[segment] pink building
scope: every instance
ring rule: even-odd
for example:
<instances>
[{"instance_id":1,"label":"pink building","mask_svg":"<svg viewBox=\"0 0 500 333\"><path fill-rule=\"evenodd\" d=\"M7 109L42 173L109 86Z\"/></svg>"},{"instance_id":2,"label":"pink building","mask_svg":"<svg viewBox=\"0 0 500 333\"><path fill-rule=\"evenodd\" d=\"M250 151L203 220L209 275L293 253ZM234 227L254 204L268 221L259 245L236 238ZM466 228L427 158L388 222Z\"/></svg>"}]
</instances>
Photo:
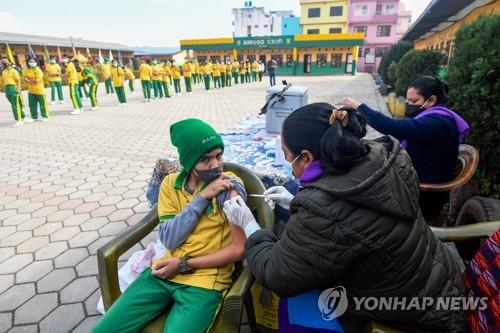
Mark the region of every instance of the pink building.
<instances>
[{"instance_id":1,"label":"pink building","mask_svg":"<svg viewBox=\"0 0 500 333\"><path fill-rule=\"evenodd\" d=\"M400 0L350 0L349 5L349 32L365 32L366 36L364 46L359 48L357 69L361 72L376 72L381 61L383 55L388 49L393 44L397 41L397 34L398 16Z\"/></svg>"},{"instance_id":2,"label":"pink building","mask_svg":"<svg viewBox=\"0 0 500 333\"><path fill-rule=\"evenodd\" d=\"M405 9L405 6L403 2L400 2L399 5L398 15L398 19L396 31L396 38L398 42L405 33L406 33L409 28L411 21L411 11Z\"/></svg>"}]
</instances>

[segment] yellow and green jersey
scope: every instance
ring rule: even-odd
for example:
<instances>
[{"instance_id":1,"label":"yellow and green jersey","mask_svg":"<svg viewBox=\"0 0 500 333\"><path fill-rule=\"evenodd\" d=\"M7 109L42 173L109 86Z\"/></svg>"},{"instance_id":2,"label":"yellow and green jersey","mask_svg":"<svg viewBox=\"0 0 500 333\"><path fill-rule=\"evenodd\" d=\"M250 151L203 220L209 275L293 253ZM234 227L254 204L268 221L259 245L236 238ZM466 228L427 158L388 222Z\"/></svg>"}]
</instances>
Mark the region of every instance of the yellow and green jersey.
<instances>
[{"instance_id":1,"label":"yellow and green jersey","mask_svg":"<svg viewBox=\"0 0 500 333\"><path fill-rule=\"evenodd\" d=\"M127 67L126 67L123 69L125 77L128 80L134 80L135 78L135 76L133 72Z\"/></svg>"},{"instance_id":2,"label":"yellow and green jersey","mask_svg":"<svg viewBox=\"0 0 500 333\"><path fill-rule=\"evenodd\" d=\"M160 64L155 64L157 65L152 65L152 80L156 80L161 81L162 79L162 68Z\"/></svg>"},{"instance_id":3,"label":"yellow and green jersey","mask_svg":"<svg viewBox=\"0 0 500 333\"><path fill-rule=\"evenodd\" d=\"M239 62L235 61L234 63L233 61L232 67L233 71L238 72L238 71L240 67L240 66Z\"/></svg>"},{"instance_id":4,"label":"yellow and green jersey","mask_svg":"<svg viewBox=\"0 0 500 333\"><path fill-rule=\"evenodd\" d=\"M98 84L98 80L96 76L94 75L90 69L84 69L83 72L83 78L86 82L87 84L92 85L96 85Z\"/></svg>"},{"instance_id":5,"label":"yellow and green jersey","mask_svg":"<svg viewBox=\"0 0 500 333\"><path fill-rule=\"evenodd\" d=\"M103 78L106 80L110 78L111 76L111 68L110 64L102 64L101 66L101 70Z\"/></svg>"},{"instance_id":6,"label":"yellow and green jersey","mask_svg":"<svg viewBox=\"0 0 500 333\"><path fill-rule=\"evenodd\" d=\"M169 77L171 74L170 66L168 65L164 65L162 68L162 77L163 81L167 81L169 78Z\"/></svg>"},{"instance_id":7,"label":"yellow and green jersey","mask_svg":"<svg viewBox=\"0 0 500 333\"><path fill-rule=\"evenodd\" d=\"M171 71L173 80L174 79L179 79L181 78L180 69L179 67L174 65L175 66L171 66Z\"/></svg>"},{"instance_id":8,"label":"yellow and green jersey","mask_svg":"<svg viewBox=\"0 0 500 333\"><path fill-rule=\"evenodd\" d=\"M182 72L184 77L186 78L190 78L192 74L191 68L191 64L189 63L184 63L182 67Z\"/></svg>"},{"instance_id":9,"label":"yellow and green jersey","mask_svg":"<svg viewBox=\"0 0 500 333\"><path fill-rule=\"evenodd\" d=\"M34 67L36 68L29 68L24 71L24 78L31 80L37 80L37 82L35 83L31 83L27 81L28 85L28 92L33 94L42 95L46 92L44 90L43 73L39 67Z\"/></svg>"},{"instance_id":10,"label":"yellow and green jersey","mask_svg":"<svg viewBox=\"0 0 500 333\"><path fill-rule=\"evenodd\" d=\"M214 64L212 67L213 72L213 76L216 77L220 77L221 75L221 68L219 64Z\"/></svg>"},{"instance_id":11,"label":"yellow and green jersey","mask_svg":"<svg viewBox=\"0 0 500 333\"><path fill-rule=\"evenodd\" d=\"M112 67L111 70L111 77L113 82L113 86L116 87L122 87L124 83L124 73L122 68L120 67Z\"/></svg>"},{"instance_id":12,"label":"yellow and green jersey","mask_svg":"<svg viewBox=\"0 0 500 333\"><path fill-rule=\"evenodd\" d=\"M142 63L139 68L139 72L140 80L146 81L150 81L151 79L152 73L152 69L150 65L146 63Z\"/></svg>"},{"instance_id":13,"label":"yellow and green jersey","mask_svg":"<svg viewBox=\"0 0 500 333\"><path fill-rule=\"evenodd\" d=\"M59 64L49 64L46 66L46 70L48 77L49 81L54 82L61 82L61 66L60 68Z\"/></svg>"},{"instance_id":14,"label":"yellow and green jersey","mask_svg":"<svg viewBox=\"0 0 500 333\"><path fill-rule=\"evenodd\" d=\"M226 67L226 73L231 73L232 71L232 64L227 64Z\"/></svg>"},{"instance_id":15,"label":"yellow and green jersey","mask_svg":"<svg viewBox=\"0 0 500 333\"><path fill-rule=\"evenodd\" d=\"M69 85L70 84L77 84L78 82L78 75L75 67L73 63L69 62L68 62L66 66L66 73Z\"/></svg>"},{"instance_id":16,"label":"yellow and green jersey","mask_svg":"<svg viewBox=\"0 0 500 333\"><path fill-rule=\"evenodd\" d=\"M15 69L10 66L9 67L3 70L1 75L2 79L2 83L4 88L8 85L15 85L20 87L21 83L20 81L20 77L19 73Z\"/></svg>"}]
</instances>

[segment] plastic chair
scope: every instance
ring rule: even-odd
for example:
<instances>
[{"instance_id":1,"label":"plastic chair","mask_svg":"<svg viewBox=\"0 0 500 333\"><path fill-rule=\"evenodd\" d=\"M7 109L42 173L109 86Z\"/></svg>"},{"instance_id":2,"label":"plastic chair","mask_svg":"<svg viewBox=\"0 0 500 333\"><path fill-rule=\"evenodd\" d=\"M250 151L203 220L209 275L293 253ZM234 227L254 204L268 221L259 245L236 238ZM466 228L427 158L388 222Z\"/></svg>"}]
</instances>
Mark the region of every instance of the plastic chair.
<instances>
[{"instance_id":1,"label":"plastic chair","mask_svg":"<svg viewBox=\"0 0 500 333\"><path fill-rule=\"evenodd\" d=\"M453 190L458 188L464 185L471 179L475 172L478 165L479 159L479 153L475 147L464 144L460 144L459 149L458 160L460 161L461 165L460 171L454 179L448 182L444 183L420 183L419 188L421 192L445 192Z\"/></svg>"},{"instance_id":2,"label":"plastic chair","mask_svg":"<svg viewBox=\"0 0 500 333\"><path fill-rule=\"evenodd\" d=\"M455 227L444 228L440 227L430 227L436 237L442 241L458 241L478 239L491 237L496 231L500 229L500 221L490 221ZM366 332L369 333L406 333L404 331L391 327L379 322L372 321L368 325Z\"/></svg>"},{"instance_id":3,"label":"plastic chair","mask_svg":"<svg viewBox=\"0 0 500 333\"><path fill-rule=\"evenodd\" d=\"M97 251L98 267L98 277L104 305L106 310L117 300L121 293L119 288L117 263L120 256L152 232L159 222L156 205L141 221L126 230ZM248 267L242 267L242 263L237 263L233 275L234 283L222 301L222 305L210 330L212 332L239 332L244 302L246 302L254 279ZM243 180L247 193L262 194L266 188L260 179L250 169L231 163L224 163L224 171L231 171ZM270 208L261 198L249 197L247 203L261 227L273 230L274 222L274 213ZM168 313L168 309L165 313L155 319L143 329L143 332L162 332Z\"/></svg>"}]
</instances>

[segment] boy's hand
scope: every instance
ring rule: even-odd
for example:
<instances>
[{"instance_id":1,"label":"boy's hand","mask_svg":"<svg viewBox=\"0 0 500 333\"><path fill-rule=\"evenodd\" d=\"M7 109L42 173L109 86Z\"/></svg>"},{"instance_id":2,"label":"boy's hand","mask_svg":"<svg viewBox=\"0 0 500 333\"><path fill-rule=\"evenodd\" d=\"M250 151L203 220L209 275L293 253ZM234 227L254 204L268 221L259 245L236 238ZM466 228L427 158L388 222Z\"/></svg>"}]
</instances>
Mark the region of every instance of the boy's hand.
<instances>
[{"instance_id":1,"label":"boy's hand","mask_svg":"<svg viewBox=\"0 0 500 333\"><path fill-rule=\"evenodd\" d=\"M174 277L177 273L179 265L180 259L178 258L172 258L165 261L159 263L154 267L152 271L152 275L158 278L165 279L169 279Z\"/></svg>"},{"instance_id":2,"label":"boy's hand","mask_svg":"<svg viewBox=\"0 0 500 333\"><path fill-rule=\"evenodd\" d=\"M204 199L209 200L210 200L215 197L221 192L234 189L234 185L229 178L228 178L223 175L222 175L217 178L208 184L207 187L200 192L200 194Z\"/></svg>"}]
</instances>

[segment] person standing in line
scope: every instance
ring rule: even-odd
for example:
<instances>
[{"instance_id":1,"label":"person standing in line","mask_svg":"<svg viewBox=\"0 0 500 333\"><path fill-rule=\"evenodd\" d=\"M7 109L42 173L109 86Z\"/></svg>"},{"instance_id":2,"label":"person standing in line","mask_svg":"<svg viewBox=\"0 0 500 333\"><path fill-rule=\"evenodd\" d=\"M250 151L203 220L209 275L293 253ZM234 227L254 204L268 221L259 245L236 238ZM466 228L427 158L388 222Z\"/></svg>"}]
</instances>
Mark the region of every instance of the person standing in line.
<instances>
[{"instance_id":1,"label":"person standing in line","mask_svg":"<svg viewBox=\"0 0 500 333\"><path fill-rule=\"evenodd\" d=\"M232 86L232 66L231 61L228 60L226 63L226 86L228 86L228 87Z\"/></svg>"},{"instance_id":2,"label":"person standing in line","mask_svg":"<svg viewBox=\"0 0 500 333\"><path fill-rule=\"evenodd\" d=\"M259 71L258 69L259 82L262 82L262 78L263 74L265 71L265 65L263 61L261 59L259 62Z\"/></svg>"},{"instance_id":3,"label":"person standing in line","mask_svg":"<svg viewBox=\"0 0 500 333\"><path fill-rule=\"evenodd\" d=\"M2 69L1 76L6 98L10 102L12 109L14 117L16 121L12 126L13 127L24 125L24 123L29 123L33 122L33 119L27 118L23 110L23 106L21 92L21 79L19 74L17 70L13 68L8 58L3 56L1 60Z\"/></svg>"},{"instance_id":4,"label":"person standing in line","mask_svg":"<svg viewBox=\"0 0 500 333\"><path fill-rule=\"evenodd\" d=\"M46 101L45 91L43 77L43 73L39 67L35 58L29 58L28 63L28 68L24 72L23 80L28 84L28 94L29 106L32 120L38 120L38 105L40 108L41 117L40 121L44 122L48 122L48 113L49 113Z\"/></svg>"},{"instance_id":5,"label":"person standing in line","mask_svg":"<svg viewBox=\"0 0 500 333\"><path fill-rule=\"evenodd\" d=\"M251 68L252 66L252 81L255 82L257 81L259 70L259 64L257 60L255 59L252 63Z\"/></svg>"},{"instance_id":6,"label":"person standing in line","mask_svg":"<svg viewBox=\"0 0 500 333\"><path fill-rule=\"evenodd\" d=\"M167 60L167 65L170 71L169 80L170 86L173 86L172 70L172 60L168 61Z\"/></svg>"},{"instance_id":7,"label":"person standing in line","mask_svg":"<svg viewBox=\"0 0 500 333\"><path fill-rule=\"evenodd\" d=\"M240 78L240 82L241 84L245 83L245 78L247 69L246 64L247 63L243 62L242 63L239 70Z\"/></svg>"},{"instance_id":8,"label":"person standing in line","mask_svg":"<svg viewBox=\"0 0 500 333\"><path fill-rule=\"evenodd\" d=\"M61 77L62 71L60 65L56 63L56 58L52 58L46 69L51 89L51 103L52 105L56 103L56 93L57 91L57 96L60 104L64 103L64 99L62 89L62 82Z\"/></svg>"},{"instance_id":9,"label":"person standing in line","mask_svg":"<svg viewBox=\"0 0 500 333\"><path fill-rule=\"evenodd\" d=\"M220 64L221 80L221 85L223 89L226 85L226 66L224 61L223 60Z\"/></svg>"},{"instance_id":10,"label":"person standing in line","mask_svg":"<svg viewBox=\"0 0 500 333\"><path fill-rule=\"evenodd\" d=\"M186 90L187 94L191 95L192 93L192 70L191 66L192 67L188 58L186 56L185 61L185 62L182 67L182 71L185 83Z\"/></svg>"},{"instance_id":11,"label":"person standing in line","mask_svg":"<svg viewBox=\"0 0 500 333\"><path fill-rule=\"evenodd\" d=\"M139 74L141 82L142 89L144 97L144 102L150 102L151 100L151 88L152 70L149 59L148 59L140 65L139 70Z\"/></svg>"},{"instance_id":12,"label":"person standing in line","mask_svg":"<svg viewBox=\"0 0 500 333\"><path fill-rule=\"evenodd\" d=\"M268 63L267 65L267 69L269 74L270 84L272 86L276 85L276 70L278 66L276 61L275 60L271 58Z\"/></svg>"},{"instance_id":13,"label":"person standing in line","mask_svg":"<svg viewBox=\"0 0 500 333\"><path fill-rule=\"evenodd\" d=\"M109 62L109 59L106 57L104 57L104 64L101 64L101 71L105 85L107 95L110 96L114 93L111 75L111 70Z\"/></svg>"},{"instance_id":14,"label":"person standing in line","mask_svg":"<svg viewBox=\"0 0 500 333\"><path fill-rule=\"evenodd\" d=\"M246 69L245 77L246 83L250 83L253 76L251 75L252 73L252 67L250 61L247 59L245 63Z\"/></svg>"},{"instance_id":15,"label":"person standing in line","mask_svg":"<svg viewBox=\"0 0 500 333\"><path fill-rule=\"evenodd\" d=\"M122 69L118 64L117 60L113 59L115 60L112 61L111 76L113 83L113 85L117 95L119 103L119 106L123 106L127 105L125 92L124 85L125 78L124 77L124 73Z\"/></svg>"},{"instance_id":16,"label":"person standing in line","mask_svg":"<svg viewBox=\"0 0 500 333\"><path fill-rule=\"evenodd\" d=\"M124 72L125 77L128 82L129 89L132 94L134 91L134 84L135 76L131 69L128 66L122 65L122 68Z\"/></svg>"},{"instance_id":17,"label":"person standing in line","mask_svg":"<svg viewBox=\"0 0 500 333\"><path fill-rule=\"evenodd\" d=\"M154 96L154 100L161 98L162 100L163 96L162 77L162 70L161 66L156 59L153 59L152 64L152 76L153 84Z\"/></svg>"},{"instance_id":18,"label":"person standing in line","mask_svg":"<svg viewBox=\"0 0 500 333\"><path fill-rule=\"evenodd\" d=\"M65 67L67 80L70 91L70 96L74 110L70 113L73 115L78 115L84 112L83 105L77 90L78 88L78 76L75 65L79 64L78 60L74 59L74 63L69 61L69 59L65 56L63 56L63 64Z\"/></svg>"},{"instance_id":19,"label":"person standing in line","mask_svg":"<svg viewBox=\"0 0 500 333\"><path fill-rule=\"evenodd\" d=\"M171 71L174 84L175 95L173 96L179 96L182 94L181 91L181 86L180 82L181 78L181 74L180 69L176 64L175 60L172 61Z\"/></svg>"},{"instance_id":20,"label":"person standing in line","mask_svg":"<svg viewBox=\"0 0 500 333\"><path fill-rule=\"evenodd\" d=\"M217 89L221 88L221 72L219 62L216 60L212 68L213 72L214 86L215 89Z\"/></svg>"},{"instance_id":21,"label":"person standing in line","mask_svg":"<svg viewBox=\"0 0 500 333\"><path fill-rule=\"evenodd\" d=\"M206 63L201 66L202 70L203 76L204 81L205 89L207 92L210 90L210 69L208 65Z\"/></svg>"},{"instance_id":22,"label":"person standing in line","mask_svg":"<svg viewBox=\"0 0 500 333\"><path fill-rule=\"evenodd\" d=\"M236 58L232 64L232 76L234 77L234 81L235 85L238 84L239 73L240 65Z\"/></svg>"},{"instance_id":23,"label":"person standing in line","mask_svg":"<svg viewBox=\"0 0 500 333\"><path fill-rule=\"evenodd\" d=\"M171 74L170 67L167 63L162 62L161 64L162 72L162 82L164 93L166 98L170 98L169 85L169 78Z\"/></svg>"},{"instance_id":24,"label":"person standing in line","mask_svg":"<svg viewBox=\"0 0 500 333\"><path fill-rule=\"evenodd\" d=\"M96 77L89 68L85 68L83 71L83 77L89 87L89 96L91 104L91 110L94 111L98 109L99 105L97 101L97 96L98 80Z\"/></svg>"}]
</instances>

